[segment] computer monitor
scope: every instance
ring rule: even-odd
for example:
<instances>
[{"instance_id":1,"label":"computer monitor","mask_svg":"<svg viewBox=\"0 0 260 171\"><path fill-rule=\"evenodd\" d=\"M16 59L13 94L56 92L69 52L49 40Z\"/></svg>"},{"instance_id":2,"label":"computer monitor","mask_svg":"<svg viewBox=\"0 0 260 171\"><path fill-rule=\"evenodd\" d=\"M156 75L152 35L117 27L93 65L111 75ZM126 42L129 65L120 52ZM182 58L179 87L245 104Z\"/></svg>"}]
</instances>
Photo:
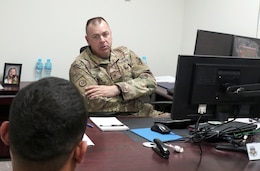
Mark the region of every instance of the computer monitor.
<instances>
[{"instance_id":1,"label":"computer monitor","mask_svg":"<svg viewBox=\"0 0 260 171\"><path fill-rule=\"evenodd\" d=\"M226 56L230 56L232 55L233 45L233 38L234 36L230 34L214 32L212 31L201 30L197 30L196 41L195 46L194 55L215 55Z\"/></svg>"},{"instance_id":2,"label":"computer monitor","mask_svg":"<svg viewBox=\"0 0 260 171\"><path fill-rule=\"evenodd\" d=\"M229 118L256 118L260 116L260 58L253 58L245 57L245 58L229 56L216 56L194 55L179 55L178 60L172 107L171 112L171 118L175 120L184 119L190 119L196 121L201 114L201 120L206 121L225 121ZM203 113L203 109L206 113L202 114L198 113Z\"/></svg>"}]
</instances>

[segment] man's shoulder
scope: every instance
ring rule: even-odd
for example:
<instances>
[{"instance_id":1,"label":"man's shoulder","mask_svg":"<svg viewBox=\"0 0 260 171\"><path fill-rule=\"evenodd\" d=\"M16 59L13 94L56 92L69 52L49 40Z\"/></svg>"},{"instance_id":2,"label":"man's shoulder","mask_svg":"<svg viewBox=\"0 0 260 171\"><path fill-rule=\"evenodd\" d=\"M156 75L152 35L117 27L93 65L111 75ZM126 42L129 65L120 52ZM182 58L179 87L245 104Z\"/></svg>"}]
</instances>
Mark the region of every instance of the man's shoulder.
<instances>
[{"instance_id":1,"label":"man's shoulder","mask_svg":"<svg viewBox=\"0 0 260 171\"><path fill-rule=\"evenodd\" d=\"M78 64L82 62L80 62L82 58L82 55L81 54L77 56L74 60L71 65L72 66L78 65Z\"/></svg>"},{"instance_id":2,"label":"man's shoulder","mask_svg":"<svg viewBox=\"0 0 260 171\"><path fill-rule=\"evenodd\" d=\"M127 57L131 57L132 51L128 48L124 46L118 46L120 47L112 48L111 54L117 56L118 57L123 56Z\"/></svg>"},{"instance_id":3,"label":"man's shoulder","mask_svg":"<svg viewBox=\"0 0 260 171\"><path fill-rule=\"evenodd\" d=\"M113 50L111 51L118 52L127 52L131 50L124 46L119 46L111 49Z\"/></svg>"},{"instance_id":4,"label":"man's shoulder","mask_svg":"<svg viewBox=\"0 0 260 171\"><path fill-rule=\"evenodd\" d=\"M87 61L90 61L86 59L88 58L88 56L84 50L83 52L78 55L74 60L72 64L72 65L76 65L81 64Z\"/></svg>"}]
</instances>

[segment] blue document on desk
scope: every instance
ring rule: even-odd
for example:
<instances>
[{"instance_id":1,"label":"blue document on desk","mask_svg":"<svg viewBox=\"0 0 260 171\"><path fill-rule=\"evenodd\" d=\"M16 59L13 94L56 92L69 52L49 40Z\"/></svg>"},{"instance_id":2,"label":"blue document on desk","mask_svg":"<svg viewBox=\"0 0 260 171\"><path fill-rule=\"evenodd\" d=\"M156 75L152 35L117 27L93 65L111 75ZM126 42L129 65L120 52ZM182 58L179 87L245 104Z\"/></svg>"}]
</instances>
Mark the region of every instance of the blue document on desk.
<instances>
[{"instance_id":1,"label":"blue document on desk","mask_svg":"<svg viewBox=\"0 0 260 171\"><path fill-rule=\"evenodd\" d=\"M172 132L169 134L161 134L157 132L152 131L151 128L139 128L137 129L131 129L130 131L152 142L153 142L154 139L157 138L161 140L163 142L173 141L178 140L182 140L183 138L183 137L176 134Z\"/></svg>"}]
</instances>

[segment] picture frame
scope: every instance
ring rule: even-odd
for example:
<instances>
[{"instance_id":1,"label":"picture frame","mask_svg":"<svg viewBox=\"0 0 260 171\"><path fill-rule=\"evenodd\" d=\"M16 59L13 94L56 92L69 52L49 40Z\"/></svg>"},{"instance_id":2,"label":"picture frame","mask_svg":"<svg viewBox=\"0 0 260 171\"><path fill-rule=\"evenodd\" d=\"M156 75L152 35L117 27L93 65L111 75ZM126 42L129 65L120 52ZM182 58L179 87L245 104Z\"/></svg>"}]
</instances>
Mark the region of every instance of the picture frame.
<instances>
[{"instance_id":1,"label":"picture frame","mask_svg":"<svg viewBox=\"0 0 260 171\"><path fill-rule=\"evenodd\" d=\"M12 63L5 63L4 67L4 71L2 83L5 86L15 86L19 87L20 85L21 74L22 68L22 64Z\"/></svg>"},{"instance_id":2,"label":"picture frame","mask_svg":"<svg viewBox=\"0 0 260 171\"><path fill-rule=\"evenodd\" d=\"M234 36L233 45L233 49L232 56L247 57L260 57L260 48L259 50L260 44L260 39L254 38L245 37L241 36Z\"/></svg>"}]
</instances>

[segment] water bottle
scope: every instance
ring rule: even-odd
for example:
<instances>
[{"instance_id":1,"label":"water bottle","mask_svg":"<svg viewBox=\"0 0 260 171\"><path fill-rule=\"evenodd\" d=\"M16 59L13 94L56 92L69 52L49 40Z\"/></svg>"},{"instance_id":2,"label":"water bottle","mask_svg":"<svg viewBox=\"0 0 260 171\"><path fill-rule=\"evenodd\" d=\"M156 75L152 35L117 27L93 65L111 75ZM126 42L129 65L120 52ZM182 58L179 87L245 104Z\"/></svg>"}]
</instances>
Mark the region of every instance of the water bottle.
<instances>
[{"instance_id":1,"label":"water bottle","mask_svg":"<svg viewBox=\"0 0 260 171\"><path fill-rule=\"evenodd\" d=\"M142 56L143 63L144 62L147 66L147 60L146 56Z\"/></svg>"},{"instance_id":2,"label":"water bottle","mask_svg":"<svg viewBox=\"0 0 260 171\"><path fill-rule=\"evenodd\" d=\"M47 59L47 60L44 67L44 77L50 77L51 75L52 68L52 64L50 59Z\"/></svg>"},{"instance_id":3,"label":"water bottle","mask_svg":"<svg viewBox=\"0 0 260 171\"><path fill-rule=\"evenodd\" d=\"M36 64L35 69L35 79L36 81L41 79L42 77L43 66L42 59L39 58Z\"/></svg>"}]
</instances>

